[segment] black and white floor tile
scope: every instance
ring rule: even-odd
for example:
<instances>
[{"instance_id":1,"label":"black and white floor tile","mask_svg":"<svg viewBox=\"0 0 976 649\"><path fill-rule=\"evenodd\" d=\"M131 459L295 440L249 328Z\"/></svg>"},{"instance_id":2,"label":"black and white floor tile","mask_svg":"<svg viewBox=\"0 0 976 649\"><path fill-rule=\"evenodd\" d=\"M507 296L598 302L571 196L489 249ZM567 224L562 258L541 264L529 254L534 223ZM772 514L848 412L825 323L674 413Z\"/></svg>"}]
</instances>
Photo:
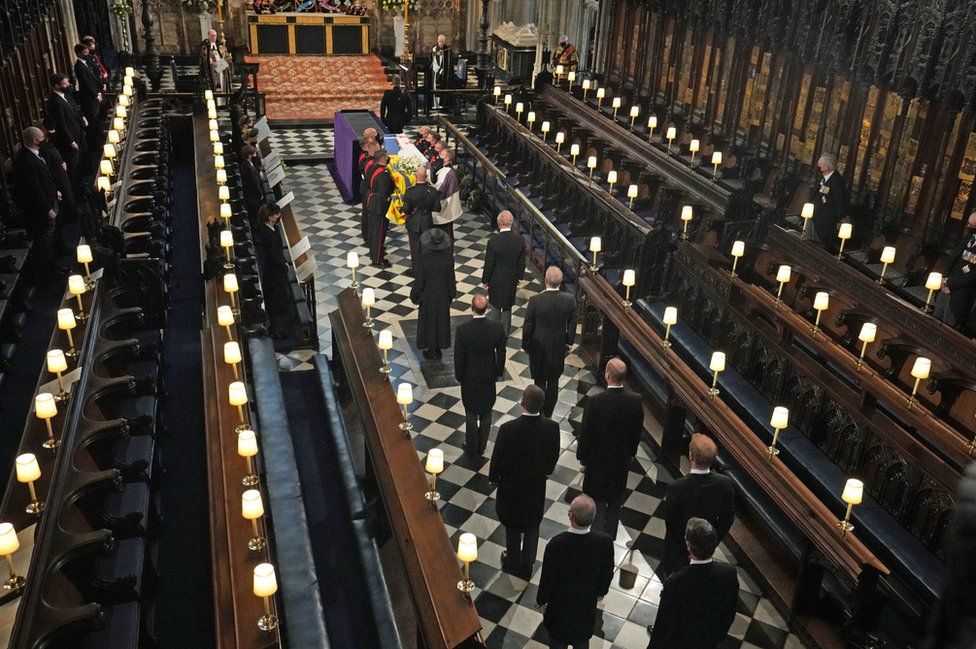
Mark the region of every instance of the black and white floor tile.
<instances>
[{"instance_id":1,"label":"black and white floor tile","mask_svg":"<svg viewBox=\"0 0 976 649\"><path fill-rule=\"evenodd\" d=\"M332 127L278 128L272 125L270 139L273 150L277 152L281 158L287 162L311 158L323 159L332 157L334 140Z\"/></svg>"},{"instance_id":2,"label":"black and white floor tile","mask_svg":"<svg viewBox=\"0 0 976 649\"><path fill-rule=\"evenodd\" d=\"M420 359L402 337L402 321L416 318L416 309L409 300L411 278L403 272L409 263L406 235L401 228L393 228L387 238L387 256L394 266L387 270L361 266L357 280L376 291L377 303L373 313L378 330L388 326L394 332L395 348L390 355L394 385L405 381L414 385L415 402L411 414L418 453L422 457L434 446L443 449L447 468L438 480L443 520L454 543L461 532L472 532L480 539L479 558L470 570L477 587L474 597L489 647L546 647L546 634L534 600L542 562L537 563L530 583L500 572L500 557L504 547L504 532L495 515L493 490L487 481L488 463L494 444L489 442L485 459L462 455L463 415L458 386L430 390L424 383L419 364L437 362ZM651 450L642 446L631 468L628 485L632 490L622 512L616 547L616 564L632 566L639 572L633 588L623 588L616 573L611 591L601 602L602 615L590 647L633 649L647 646L646 625L654 623L662 585L654 572L662 552L664 528L660 507L667 486L676 476L667 468L655 462ZM288 166L286 186L295 192L295 212L317 258L316 292L322 352L331 356L328 315L336 306L334 294L351 284L351 274L345 267L346 252L357 251L366 262L366 250L361 241L358 208L343 203L325 163ZM561 425L561 454L547 491L547 506L538 555L541 560L547 540L567 528L567 494L577 494L581 478L574 437L587 397L600 391L593 374L574 353L569 356L554 417ZM738 565L740 580L739 610L723 649L799 648L803 646L748 572ZM519 288L507 363L509 379L499 384L495 413L495 426L518 416L521 391L530 381L526 354L518 348L526 300L542 288L536 276ZM481 277L483 247L490 230L481 216L465 213L455 227L458 298L451 307L454 315L464 314ZM733 564L739 563L723 545L716 556ZM308 358L282 358L284 366L300 367Z\"/></svg>"}]
</instances>

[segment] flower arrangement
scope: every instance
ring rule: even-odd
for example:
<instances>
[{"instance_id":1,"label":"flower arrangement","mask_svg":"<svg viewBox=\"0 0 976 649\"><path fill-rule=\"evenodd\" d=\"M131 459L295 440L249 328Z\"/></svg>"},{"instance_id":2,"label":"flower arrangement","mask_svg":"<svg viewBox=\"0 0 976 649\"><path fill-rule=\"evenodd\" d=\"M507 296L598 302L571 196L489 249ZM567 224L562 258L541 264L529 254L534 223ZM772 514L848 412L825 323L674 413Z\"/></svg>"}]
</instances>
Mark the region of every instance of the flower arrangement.
<instances>
[{"instance_id":1,"label":"flower arrangement","mask_svg":"<svg viewBox=\"0 0 976 649\"><path fill-rule=\"evenodd\" d=\"M381 8L385 11L391 11L402 12L405 0L381 0ZM422 8L422 0L409 0L409 7L410 11L416 11Z\"/></svg>"},{"instance_id":2,"label":"flower arrangement","mask_svg":"<svg viewBox=\"0 0 976 649\"><path fill-rule=\"evenodd\" d=\"M213 11L215 7L215 3L210 0L180 0L183 9L192 13L204 14Z\"/></svg>"},{"instance_id":3,"label":"flower arrangement","mask_svg":"<svg viewBox=\"0 0 976 649\"><path fill-rule=\"evenodd\" d=\"M397 159L393 166L400 172L411 177L415 176L417 170L421 167L426 166L426 162L422 157L401 155Z\"/></svg>"},{"instance_id":4,"label":"flower arrangement","mask_svg":"<svg viewBox=\"0 0 976 649\"><path fill-rule=\"evenodd\" d=\"M111 7L112 13L122 20L133 12L133 8L130 0L115 0Z\"/></svg>"}]
</instances>

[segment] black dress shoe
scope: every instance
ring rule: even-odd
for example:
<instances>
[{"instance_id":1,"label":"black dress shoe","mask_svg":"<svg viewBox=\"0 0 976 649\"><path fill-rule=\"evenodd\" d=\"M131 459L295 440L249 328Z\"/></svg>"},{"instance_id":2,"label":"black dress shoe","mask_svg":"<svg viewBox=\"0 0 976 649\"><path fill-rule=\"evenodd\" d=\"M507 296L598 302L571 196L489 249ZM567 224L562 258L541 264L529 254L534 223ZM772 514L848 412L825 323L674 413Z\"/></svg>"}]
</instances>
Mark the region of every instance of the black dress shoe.
<instances>
[{"instance_id":1,"label":"black dress shoe","mask_svg":"<svg viewBox=\"0 0 976 649\"><path fill-rule=\"evenodd\" d=\"M423 358L430 360L432 360L436 358L433 353L429 350L425 349L423 351L422 349L422 354Z\"/></svg>"},{"instance_id":2,"label":"black dress shoe","mask_svg":"<svg viewBox=\"0 0 976 649\"><path fill-rule=\"evenodd\" d=\"M441 350L438 349L433 351L433 358L436 360L441 360L443 355Z\"/></svg>"},{"instance_id":3,"label":"black dress shoe","mask_svg":"<svg viewBox=\"0 0 976 649\"><path fill-rule=\"evenodd\" d=\"M381 262L381 267L386 268L390 268L393 266L392 265L387 259L383 259Z\"/></svg>"}]
</instances>

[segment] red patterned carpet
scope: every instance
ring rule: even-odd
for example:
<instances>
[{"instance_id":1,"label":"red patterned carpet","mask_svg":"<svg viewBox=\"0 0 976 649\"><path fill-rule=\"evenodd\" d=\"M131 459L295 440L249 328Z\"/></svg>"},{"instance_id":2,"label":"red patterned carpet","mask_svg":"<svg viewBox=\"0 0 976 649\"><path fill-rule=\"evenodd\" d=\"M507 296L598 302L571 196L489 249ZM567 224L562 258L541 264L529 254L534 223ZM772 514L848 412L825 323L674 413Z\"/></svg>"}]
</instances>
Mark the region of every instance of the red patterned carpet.
<instances>
[{"instance_id":1,"label":"red patterned carpet","mask_svg":"<svg viewBox=\"0 0 976 649\"><path fill-rule=\"evenodd\" d=\"M247 56L247 61L259 63L258 87L266 96L266 111L269 120L332 119L335 111L349 109L368 109L378 111L383 92L390 87L379 59L374 56Z\"/></svg>"}]
</instances>

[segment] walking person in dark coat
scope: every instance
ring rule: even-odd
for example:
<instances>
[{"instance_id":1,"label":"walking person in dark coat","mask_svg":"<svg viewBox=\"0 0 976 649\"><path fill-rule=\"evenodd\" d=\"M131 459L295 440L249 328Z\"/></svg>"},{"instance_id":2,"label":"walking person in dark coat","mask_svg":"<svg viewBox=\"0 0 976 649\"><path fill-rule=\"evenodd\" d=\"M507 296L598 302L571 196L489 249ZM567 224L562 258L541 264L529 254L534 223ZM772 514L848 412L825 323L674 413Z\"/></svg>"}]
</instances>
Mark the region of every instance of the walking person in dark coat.
<instances>
[{"instance_id":1,"label":"walking person in dark coat","mask_svg":"<svg viewBox=\"0 0 976 649\"><path fill-rule=\"evenodd\" d=\"M76 44L74 50L77 58L73 68L78 87L78 98L82 114L87 122L87 134L89 146L94 144L99 135L99 121L100 105L102 100L101 89L101 81L93 71L89 58L89 48L83 44Z\"/></svg>"},{"instance_id":2,"label":"walking person in dark coat","mask_svg":"<svg viewBox=\"0 0 976 649\"><path fill-rule=\"evenodd\" d=\"M263 174L257 166L257 151L255 147L250 145L245 145L240 152L241 163L240 170L244 201L249 220L252 230L257 230L264 225L260 221L258 213L259 209L266 203L263 185Z\"/></svg>"},{"instance_id":3,"label":"walking person in dark coat","mask_svg":"<svg viewBox=\"0 0 976 649\"><path fill-rule=\"evenodd\" d=\"M581 494L572 501L569 514L571 528L550 540L545 550L542 572L537 594L537 604L543 612L545 625L549 638L549 648L564 649L569 646L579 649L588 647L595 628L597 600L608 593L614 569L614 553L612 540L602 532L591 529L596 507L589 495Z\"/></svg>"},{"instance_id":4,"label":"walking person in dark coat","mask_svg":"<svg viewBox=\"0 0 976 649\"><path fill-rule=\"evenodd\" d=\"M595 526L614 539L616 538L620 509L626 497L628 472L641 438L644 417L641 399L637 394L624 389L623 380L627 371L627 365L617 357L609 361L605 370L607 390L601 394L589 397L584 408L576 457L585 468L582 490L596 501L597 509Z\"/></svg>"},{"instance_id":5,"label":"walking person in dark coat","mask_svg":"<svg viewBox=\"0 0 976 649\"><path fill-rule=\"evenodd\" d=\"M283 250L282 241L276 225L280 219L281 209L274 203L261 205L258 211L259 217L263 223L255 231L255 238L262 256L262 290L270 322L270 334L274 339L284 339L290 317L291 294L288 271L289 264Z\"/></svg>"},{"instance_id":6,"label":"walking person in dark coat","mask_svg":"<svg viewBox=\"0 0 976 649\"><path fill-rule=\"evenodd\" d=\"M492 319L500 321L507 336L511 332L511 312L516 299L517 286L523 280L526 263L525 248L521 235L512 231L513 215L509 210L503 210L497 217L498 232L489 239L486 250L482 284L488 292L488 300L492 308L489 315Z\"/></svg>"},{"instance_id":7,"label":"walking person in dark coat","mask_svg":"<svg viewBox=\"0 0 976 649\"><path fill-rule=\"evenodd\" d=\"M666 577L687 565L689 561L685 540L685 530L689 520L693 518L706 519L712 527L719 543L725 538L735 518L734 499L734 486L730 478L710 471L718 452L716 445L707 435L695 434L691 439L688 452L691 468L689 474L673 482L668 488L664 500L666 529L664 543L664 557L661 564L662 577Z\"/></svg>"},{"instance_id":8,"label":"walking person in dark coat","mask_svg":"<svg viewBox=\"0 0 976 649\"><path fill-rule=\"evenodd\" d=\"M554 469L560 452L558 424L540 414L545 395L539 386L530 385L524 390L521 401L522 416L504 424L499 428L489 468L489 482L498 486L496 497L496 510L499 520L505 528L506 549L501 558L503 571L530 581L537 553L540 525L544 514L547 479Z\"/></svg>"},{"instance_id":9,"label":"walking person in dark coat","mask_svg":"<svg viewBox=\"0 0 976 649\"><path fill-rule=\"evenodd\" d=\"M18 203L27 218L27 228L41 254L42 259L49 264L53 261L56 251L55 235L59 196L55 177L40 153L40 146L44 139L43 131L35 127L28 127L22 134L23 145L17 155L14 165Z\"/></svg>"},{"instance_id":10,"label":"walking person in dark coat","mask_svg":"<svg viewBox=\"0 0 976 649\"><path fill-rule=\"evenodd\" d=\"M485 317L488 305L487 299L482 295L475 295L471 304L473 319L457 327L454 350L455 377L461 385L461 397L465 412L465 453L479 456L484 453L490 432L492 409L496 400L496 380L501 378L504 373L506 338L500 324Z\"/></svg>"},{"instance_id":11,"label":"walking person in dark coat","mask_svg":"<svg viewBox=\"0 0 976 649\"><path fill-rule=\"evenodd\" d=\"M717 545L716 534L710 523L702 518L691 518L688 522L683 536L692 562L668 578L664 583L655 624L647 628L651 638L647 649L716 649L726 637L735 617L739 589L737 573L733 566L712 560Z\"/></svg>"},{"instance_id":12,"label":"walking person in dark coat","mask_svg":"<svg viewBox=\"0 0 976 649\"><path fill-rule=\"evenodd\" d=\"M543 388L546 394L544 413L548 418L552 416L558 396L558 384L564 368L565 357L569 352L575 339L576 327L576 303L572 296L559 290L564 276L558 267L549 267L545 274L545 290L528 301L521 348L528 352L530 360L530 374L535 384Z\"/></svg>"},{"instance_id":13,"label":"walking person in dark coat","mask_svg":"<svg viewBox=\"0 0 976 649\"><path fill-rule=\"evenodd\" d=\"M839 248L838 233L838 223L849 214L849 202L846 183L844 179L836 169L837 159L835 154L825 153L818 159L818 168L822 177L816 187L817 192L814 200L813 231L815 236L827 249L832 254L836 254Z\"/></svg>"},{"instance_id":14,"label":"walking person in dark coat","mask_svg":"<svg viewBox=\"0 0 976 649\"><path fill-rule=\"evenodd\" d=\"M62 74L54 74L51 78L52 93L46 101L46 116L53 130L52 142L58 150L67 166L68 175L73 188L77 186L80 179L82 154L85 150L85 139L84 132L87 122L74 100L66 94L69 84L68 77Z\"/></svg>"},{"instance_id":15,"label":"walking person in dark coat","mask_svg":"<svg viewBox=\"0 0 976 649\"><path fill-rule=\"evenodd\" d=\"M428 183L427 168L421 167L416 170L416 184L410 187L405 191L403 201L403 211L406 217L406 226L410 249L411 271L414 266L414 261L421 253L419 242L422 234L433 227L433 212L440 210L441 201L439 191Z\"/></svg>"},{"instance_id":16,"label":"walking person in dark coat","mask_svg":"<svg viewBox=\"0 0 976 649\"><path fill-rule=\"evenodd\" d=\"M417 340L417 347L422 350L425 359L439 359L443 356L441 350L451 347L450 306L456 295L456 286L453 256L451 252L452 241L440 230L435 228L428 231L421 238L422 253L417 261L414 280L410 295L411 302L419 305Z\"/></svg>"},{"instance_id":17,"label":"walking person in dark coat","mask_svg":"<svg viewBox=\"0 0 976 649\"><path fill-rule=\"evenodd\" d=\"M381 100L381 119L390 133L398 134L402 132L404 127L409 124L412 114L412 101L409 94L401 88L401 78L396 74L392 80L392 88L385 91Z\"/></svg>"}]
</instances>

